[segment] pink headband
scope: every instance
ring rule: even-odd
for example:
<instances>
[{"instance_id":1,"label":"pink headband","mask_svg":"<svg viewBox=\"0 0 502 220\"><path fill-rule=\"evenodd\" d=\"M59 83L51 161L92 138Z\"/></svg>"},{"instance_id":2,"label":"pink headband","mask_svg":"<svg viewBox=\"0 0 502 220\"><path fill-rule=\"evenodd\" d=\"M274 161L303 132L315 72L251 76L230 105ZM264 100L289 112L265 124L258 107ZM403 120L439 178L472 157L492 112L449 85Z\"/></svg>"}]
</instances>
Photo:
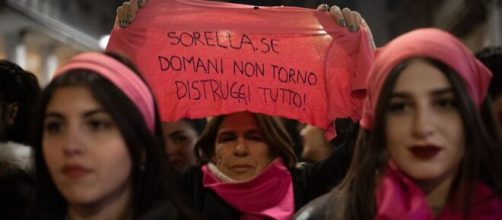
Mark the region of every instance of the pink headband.
<instances>
[{"instance_id":1,"label":"pink headband","mask_svg":"<svg viewBox=\"0 0 502 220\"><path fill-rule=\"evenodd\" d=\"M385 47L378 49L375 53L375 59L369 76L367 80L368 89L366 98L363 107L363 115L360 123L363 128L370 129L373 127L373 117L382 86L390 72L394 67L408 58L419 57L430 58L441 62L447 65L454 70L463 80L467 89L468 94L474 103L479 106L484 99L487 93L487 89L492 75L489 69L476 59L470 51L456 38L448 33L437 29L428 28L424 29L418 29L407 33L400 36L388 43Z\"/></svg>"},{"instance_id":2,"label":"pink headband","mask_svg":"<svg viewBox=\"0 0 502 220\"><path fill-rule=\"evenodd\" d=\"M153 97L147 86L130 68L116 60L104 54L95 52L89 52L80 54L74 57L63 66L56 71L55 76L56 77L66 73L71 70L80 69L87 69L97 73L107 79L120 89L136 106L141 113L146 123L149 130L153 133L154 131L154 108Z\"/></svg>"}]
</instances>

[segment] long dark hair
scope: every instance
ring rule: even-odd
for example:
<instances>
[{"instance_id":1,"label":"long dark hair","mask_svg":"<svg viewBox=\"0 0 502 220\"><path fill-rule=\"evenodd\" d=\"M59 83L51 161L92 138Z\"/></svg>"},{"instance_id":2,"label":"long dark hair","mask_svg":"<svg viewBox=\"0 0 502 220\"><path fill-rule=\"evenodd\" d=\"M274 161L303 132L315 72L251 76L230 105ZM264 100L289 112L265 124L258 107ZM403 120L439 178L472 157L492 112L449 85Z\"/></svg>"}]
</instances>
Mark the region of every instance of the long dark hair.
<instances>
[{"instance_id":1,"label":"long dark hair","mask_svg":"<svg viewBox=\"0 0 502 220\"><path fill-rule=\"evenodd\" d=\"M44 219L63 218L67 210L67 203L56 187L50 176L42 153L43 121L47 106L55 91L63 87L82 86L88 88L92 95L111 117L118 128L127 146L132 162L131 174L132 190L132 196L131 200L133 217L135 219L152 207L161 202L170 200L178 209L183 211L185 207L180 203L181 199L176 192L175 177L174 171L168 163L162 147L164 143L156 103L155 104L155 130L154 135L150 132L139 110L127 96L111 82L90 70L77 69L56 78L43 90L34 119L33 128L33 143L35 159L36 186L34 203L31 208L29 219ZM115 54L107 53L105 54L123 63L141 77L137 69L129 61Z\"/></svg>"},{"instance_id":2,"label":"long dark hair","mask_svg":"<svg viewBox=\"0 0 502 220\"><path fill-rule=\"evenodd\" d=\"M264 136L265 143L269 146L270 152L273 157L281 157L288 168L296 166L297 159L293 149L293 144L290 137L279 119L271 116L260 114L254 114L256 118L258 126ZM200 137L194 148L194 152L197 158L200 162L207 162L213 157L215 149L214 145L219 128L227 115L220 115L210 119Z\"/></svg>"},{"instance_id":3,"label":"long dark hair","mask_svg":"<svg viewBox=\"0 0 502 220\"><path fill-rule=\"evenodd\" d=\"M499 172L502 168L502 161L498 158L502 157L502 143L500 131L495 122L488 97L478 109L473 103L462 80L451 68L440 62L426 58L423 59L440 69L447 78L452 87L457 99L458 110L462 118L466 144L465 153L460 165L460 171L453 186L450 190L449 201L455 202L454 208L461 209L464 213L468 213L475 182L480 180L490 186L498 196L502 195L502 177ZM375 111L374 124L373 130L360 129L358 139L355 146L354 153L348 173L340 185L331 191L329 202L336 205L334 209L325 210L330 219L374 219L377 209L375 201L375 190L379 180L389 160L385 141L386 113L389 107L390 98L400 73L406 68L407 62L405 61L394 68L387 78L382 88Z\"/></svg>"}]
</instances>

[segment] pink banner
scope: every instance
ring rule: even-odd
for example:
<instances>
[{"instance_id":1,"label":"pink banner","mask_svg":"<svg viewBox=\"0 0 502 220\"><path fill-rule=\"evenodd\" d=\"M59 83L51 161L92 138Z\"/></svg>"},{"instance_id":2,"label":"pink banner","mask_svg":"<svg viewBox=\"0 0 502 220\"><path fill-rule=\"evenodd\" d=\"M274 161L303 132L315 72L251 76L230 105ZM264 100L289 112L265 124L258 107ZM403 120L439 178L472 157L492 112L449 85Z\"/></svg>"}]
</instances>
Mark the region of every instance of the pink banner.
<instances>
[{"instance_id":1,"label":"pink banner","mask_svg":"<svg viewBox=\"0 0 502 220\"><path fill-rule=\"evenodd\" d=\"M192 0L150 0L144 8L140 9L134 22L127 28L114 27L107 49L123 54L135 62L153 89L159 104L162 120L167 121L175 121L181 118L198 118L241 111L247 111L291 118L327 129L329 138L334 137L333 119L344 118L360 119L363 98L365 93L365 80L372 61L371 49L366 35L363 31L352 33L337 25L328 13L309 9L286 7L262 7L216 2Z\"/></svg>"}]
</instances>

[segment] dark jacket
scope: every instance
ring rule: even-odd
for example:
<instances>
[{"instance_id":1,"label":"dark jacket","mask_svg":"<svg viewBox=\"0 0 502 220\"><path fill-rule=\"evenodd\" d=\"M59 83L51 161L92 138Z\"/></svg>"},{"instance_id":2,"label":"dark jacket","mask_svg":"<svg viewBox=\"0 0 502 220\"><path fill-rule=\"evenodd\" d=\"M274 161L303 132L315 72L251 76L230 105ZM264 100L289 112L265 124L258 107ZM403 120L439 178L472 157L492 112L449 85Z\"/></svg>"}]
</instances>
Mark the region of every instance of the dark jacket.
<instances>
[{"instance_id":1,"label":"dark jacket","mask_svg":"<svg viewBox=\"0 0 502 220\"><path fill-rule=\"evenodd\" d=\"M313 200L303 207L297 212L293 218L295 220L309 220L326 219L328 218L327 213L327 209L330 209L334 208L333 204L329 202L330 197L331 193L326 193L326 194Z\"/></svg>"}]
</instances>

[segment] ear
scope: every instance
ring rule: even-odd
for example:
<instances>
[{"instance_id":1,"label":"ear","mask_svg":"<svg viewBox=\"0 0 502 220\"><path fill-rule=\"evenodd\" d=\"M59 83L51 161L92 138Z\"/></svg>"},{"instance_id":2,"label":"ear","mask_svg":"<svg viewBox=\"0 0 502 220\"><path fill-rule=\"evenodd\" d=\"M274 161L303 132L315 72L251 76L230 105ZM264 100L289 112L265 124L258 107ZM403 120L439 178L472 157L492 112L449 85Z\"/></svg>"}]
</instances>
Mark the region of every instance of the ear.
<instances>
[{"instance_id":1,"label":"ear","mask_svg":"<svg viewBox=\"0 0 502 220\"><path fill-rule=\"evenodd\" d=\"M7 108L7 116L6 121L8 125L13 125L15 123L15 119L17 115L19 108L18 103L11 103L13 104L9 104Z\"/></svg>"}]
</instances>

